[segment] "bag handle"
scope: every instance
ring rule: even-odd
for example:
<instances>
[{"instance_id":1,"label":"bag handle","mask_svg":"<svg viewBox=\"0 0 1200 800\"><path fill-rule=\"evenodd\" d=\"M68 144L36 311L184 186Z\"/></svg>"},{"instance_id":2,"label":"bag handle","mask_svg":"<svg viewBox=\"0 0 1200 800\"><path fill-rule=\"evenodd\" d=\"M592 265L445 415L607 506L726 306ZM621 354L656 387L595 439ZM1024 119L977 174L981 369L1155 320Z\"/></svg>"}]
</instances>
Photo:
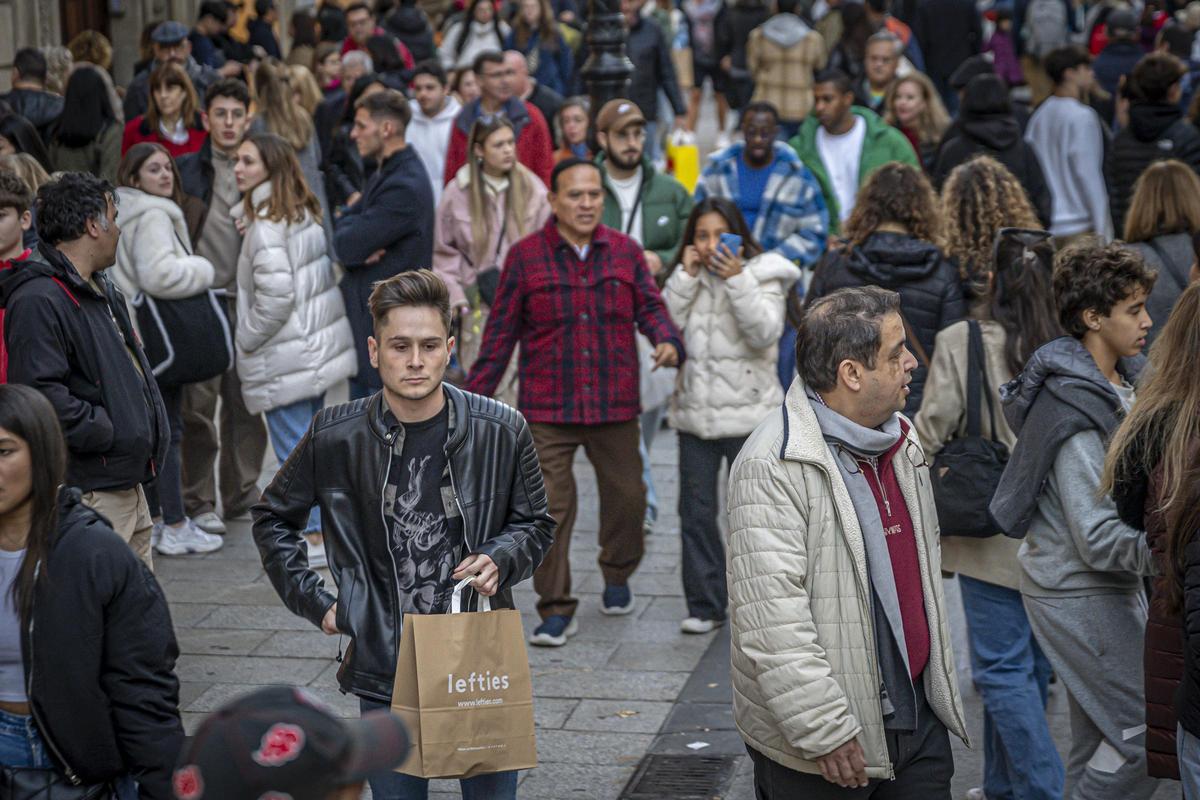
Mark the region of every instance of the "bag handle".
<instances>
[{"instance_id":1,"label":"bag handle","mask_svg":"<svg viewBox=\"0 0 1200 800\"><path fill-rule=\"evenodd\" d=\"M899 314L901 318L906 337L906 344L911 345L915 355L918 359L919 365L928 369L929 365L929 360L927 354L902 310L900 310Z\"/></svg>"},{"instance_id":2,"label":"bag handle","mask_svg":"<svg viewBox=\"0 0 1200 800\"><path fill-rule=\"evenodd\" d=\"M462 600L463 589L470 586L475 577L475 575L464 579L455 585L452 595L451 602L451 614L463 613ZM490 597L476 593L479 598L478 611L485 612L492 610L491 606Z\"/></svg>"},{"instance_id":3,"label":"bag handle","mask_svg":"<svg viewBox=\"0 0 1200 800\"><path fill-rule=\"evenodd\" d=\"M981 326L977 320L967 320L969 328L969 340L967 374L967 436L974 437L981 437L981 393L986 400L988 406L990 426L990 438L995 441L996 427L994 401L986 371L986 356L983 344Z\"/></svg>"}]
</instances>

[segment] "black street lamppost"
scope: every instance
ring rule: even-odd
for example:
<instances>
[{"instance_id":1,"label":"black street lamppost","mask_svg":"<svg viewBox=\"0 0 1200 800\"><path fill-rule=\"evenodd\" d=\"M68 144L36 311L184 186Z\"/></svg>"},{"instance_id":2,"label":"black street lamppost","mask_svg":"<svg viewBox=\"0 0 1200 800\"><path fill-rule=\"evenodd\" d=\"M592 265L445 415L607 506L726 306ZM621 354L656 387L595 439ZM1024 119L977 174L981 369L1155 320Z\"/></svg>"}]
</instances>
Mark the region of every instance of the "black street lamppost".
<instances>
[{"instance_id":1,"label":"black street lamppost","mask_svg":"<svg viewBox=\"0 0 1200 800\"><path fill-rule=\"evenodd\" d=\"M626 54L625 44L627 35L624 17L620 9L620 0L589 0L585 40L589 55L580 71L587 87L591 104L592 132L589 144L594 153L596 149L594 121L603 105L613 99L625 96L633 71L633 65Z\"/></svg>"}]
</instances>

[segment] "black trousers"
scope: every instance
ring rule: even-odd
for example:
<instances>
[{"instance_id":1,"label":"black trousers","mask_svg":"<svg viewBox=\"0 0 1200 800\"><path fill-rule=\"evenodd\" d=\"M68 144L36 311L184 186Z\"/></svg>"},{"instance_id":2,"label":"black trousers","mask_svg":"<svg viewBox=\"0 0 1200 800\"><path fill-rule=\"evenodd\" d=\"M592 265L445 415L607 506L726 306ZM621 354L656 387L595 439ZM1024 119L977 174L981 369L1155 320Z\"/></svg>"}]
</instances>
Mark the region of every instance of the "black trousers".
<instances>
[{"instance_id":1,"label":"black trousers","mask_svg":"<svg viewBox=\"0 0 1200 800\"><path fill-rule=\"evenodd\" d=\"M718 526L718 478L723 458L731 467L747 437L735 437L706 440L684 432L678 434L680 478L679 509L682 543L682 579L689 616L705 620L725 620L728 601L724 541Z\"/></svg>"},{"instance_id":2,"label":"black trousers","mask_svg":"<svg viewBox=\"0 0 1200 800\"><path fill-rule=\"evenodd\" d=\"M761 800L926 800L950 800L954 763L947 730L929 706L922 687L918 691L918 716L917 729L911 733L886 732L887 749L895 771L895 780L872 779L866 788L843 788L827 781L819 774L804 773L782 766L749 747L747 749L754 763L756 799Z\"/></svg>"}]
</instances>

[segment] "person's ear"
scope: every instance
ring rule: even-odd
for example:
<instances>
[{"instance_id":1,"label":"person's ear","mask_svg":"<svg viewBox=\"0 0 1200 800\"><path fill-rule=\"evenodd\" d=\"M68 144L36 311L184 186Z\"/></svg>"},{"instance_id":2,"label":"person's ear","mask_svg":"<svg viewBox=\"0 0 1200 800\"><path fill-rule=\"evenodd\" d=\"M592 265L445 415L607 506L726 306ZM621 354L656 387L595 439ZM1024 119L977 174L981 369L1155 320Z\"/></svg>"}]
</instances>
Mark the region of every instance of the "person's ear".
<instances>
[{"instance_id":1,"label":"person's ear","mask_svg":"<svg viewBox=\"0 0 1200 800\"><path fill-rule=\"evenodd\" d=\"M376 339L373 335L368 337L367 342L368 346L369 362L373 368L378 369L379 367L379 347Z\"/></svg>"},{"instance_id":2,"label":"person's ear","mask_svg":"<svg viewBox=\"0 0 1200 800\"><path fill-rule=\"evenodd\" d=\"M1101 324L1102 316L1097 309L1090 308L1083 311L1081 316L1084 324L1089 331L1099 331Z\"/></svg>"},{"instance_id":3,"label":"person's ear","mask_svg":"<svg viewBox=\"0 0 1200 800\"><path fill-rule=\"evenodd\" d=\"M26 210L21 215L20 220L20 224L23 231L27 231L31 229L32 225L32 214L30 210Z\"/></svg>"},{"instance_id":4,"label":"person's ear","mask_svg":"<svg viewBox=\"0 0 1200 800\"><path fill-rule=\"evenodd\" d=\"M851 359L844 359L837 367L838 382L849 390L857 392L861 389L863 377L862 372L862 365L858 362Z\"/></svg>"},{"instance_id":5,"label":"person's ear","mask_svg":"<svg viewBox=\"0 0 1200 800\"><path fill-rule=\"evenodd\" d=\"M199 111L203 129L207 132L211 133L211 128L208 114L206 110Z\"/></svg>"},{"instance_id":6,"label":"person's ear","mask_svg":"<svg viewBox=\"0 0 1200 800\"><path fill-rule=\"evenodd\" d=\"M602 151L607 151L608 139L607 133L603 131L598 131L596 134L597 142Z\"/></svg>"},{"instance_id":7,"label":"person's ear","mask_svg":"<svg viewBox=\"0 0 1200 800\"><path fill-rule=\"evenodd\" d=\"M455 337L452 335L448 337L447 344L447 366L449 366L455 347L457 343Z\"/></svg>"}]
</instances>

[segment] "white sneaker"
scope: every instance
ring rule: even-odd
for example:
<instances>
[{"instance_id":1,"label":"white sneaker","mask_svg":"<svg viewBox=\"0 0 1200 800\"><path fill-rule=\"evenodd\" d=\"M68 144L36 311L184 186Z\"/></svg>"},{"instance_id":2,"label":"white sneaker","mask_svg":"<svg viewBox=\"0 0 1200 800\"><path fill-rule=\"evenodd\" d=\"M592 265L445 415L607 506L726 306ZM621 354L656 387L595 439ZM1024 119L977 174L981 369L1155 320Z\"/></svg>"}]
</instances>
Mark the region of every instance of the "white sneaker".
<instances>
[{"instance_id":1,"label":"white sneaker","mask_svg":"<svg viewBox=\"0 0 1200 800\"><path fill-rule=\"evenodd\" d=\"M719 620L705 620L695 617L689 617L682 622L680 627L682 632L692 634L704 634L712 632L714 629L723 625L723 621Z\"/></svg>"},{"instance_id":2,"label":"white sneaker","mask_svg":"<svg viewBox=\"0 0 1200 800\"><path fill-rule=\"evenodd\" d=\"M306 539L309 567L313 569L325 568L328 564L327 560L326 549L324 543L315 544L310 540Z\"/></svg>"},{"instance_id":3,"label":"white sneaker","mask_svg":"<svg viewBox=\"0 0 1200 800\"><path fill-rule=\"evenodd\" d=\"M221 537L206 533L195 526L191 520L187 520L184 526L177 528L164 525L160 540L155 546L155 551L163 555L179 555L208 553L220 549L225 542Z\"/></svg>"},{"instance_id":4,"label":"white sneaker","mask_svg":"<svg viewBox=\"0 0 1200 800\"><path fill-rule=\"evenodd\" d=\"M986 797L982 788L975 787L968 790L965 797L965 800L986 800Z\"/></svg>"},{"instance_id":5,"label":"white sneaker","mask_svg":"<svg viewBox=\"0 0 1200 800\"><path fill-rule=\"evenodd\" d=\"M730 136L727 132L723 131L717 135L715 142L715 149L720 150L729 147L732 141Z\"/></svg>"},{"instance_id":6,"label":"white sneaker","mask_svg":"<svg viewBox=\"0 0 1200 800\"><path fill-rule=\"evenodd\" d=\"M166 526L161 521L153 524L151 539L151 547L157 547L157 546L161 540L163 530Z\"/></svg>"},{"instance_id":7,"label":"white sneaker","mask_svg":"<svg viewBox=\"0 0 1200 800\"><path fill-rule=\"evenodd\" d=\"M205 533L216 535L222 535L227 532L225 524L220 517L213 510L199 515L192 520L194 525Z\"/></svg>"}]
</instances>

